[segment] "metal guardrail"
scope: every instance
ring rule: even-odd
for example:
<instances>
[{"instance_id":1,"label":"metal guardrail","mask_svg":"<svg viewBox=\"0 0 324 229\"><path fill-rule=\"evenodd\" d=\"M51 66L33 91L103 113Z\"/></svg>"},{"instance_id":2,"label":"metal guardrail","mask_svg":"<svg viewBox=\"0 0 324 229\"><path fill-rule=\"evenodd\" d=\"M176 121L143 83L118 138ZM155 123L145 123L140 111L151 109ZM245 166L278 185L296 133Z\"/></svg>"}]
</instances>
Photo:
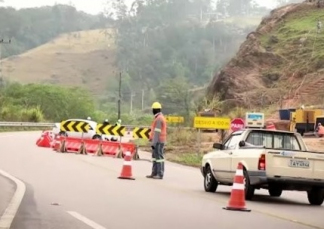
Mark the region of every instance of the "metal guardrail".
<instances>
[{"instance_id":1,"label":"metal guardrail","mask_svg":"<svg viewBox=\"0 0 324 229\"><path fill-rule=\"evenodd\" d=\"M48 123L30 122L0 122L0 127L55 127L53 126L57 123ZM126 128L130 128L132 129L140 126L132 125L125 125ZM141 126L139 127L150 128L149 126L148 126Z\"/></svg>"},{"instance_id":2,"label":"metal guardrail","mask_svg":"<svg viewBox=\"0 0 324 229\"><path fill-rule=\"evenodd\" d=\"M0 122L0 126L3 127L53 127L54 125L54 123L44 123L28 122Z\"/></svg>"},{"instance_id":3,"label":"metal guardrail","mask_svg":"<svg viewBox=\"0 0 324 229\"><path fill-rule=\"evenodd\" d=\"M47 123L29 122L0 122L0 127L54 127L55 123ZM150 126L146 126L132 125L124 125L126 128L133 129L136 127L149 128L150 128ZM189 127L169 127L167 128L174 129L178 128L185 129L193 129Z\"/></svg>"}]
</instances>

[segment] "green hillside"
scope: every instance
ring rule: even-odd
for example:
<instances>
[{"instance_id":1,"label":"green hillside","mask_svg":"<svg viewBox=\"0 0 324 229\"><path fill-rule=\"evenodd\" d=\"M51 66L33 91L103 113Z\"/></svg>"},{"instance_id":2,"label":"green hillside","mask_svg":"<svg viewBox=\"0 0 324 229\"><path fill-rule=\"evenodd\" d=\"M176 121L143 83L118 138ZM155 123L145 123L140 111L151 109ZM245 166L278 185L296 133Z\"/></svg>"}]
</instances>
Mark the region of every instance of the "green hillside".
<instances>
[{"instance_id":1,"label":"green hillside","mask_svg":"<svg viewBox=\"0 0 324 229\"><path fill-rule=\"evenodd\" d=\"M318 32L317 25L318 20L324 21L323 9L317 7L316 3L302 3L289 5L276 9L269 16L265 17L256 31L250 34L242 45L238 53L223 69L222 74L216 75L210 86L210 93L221 95L222 99L242 99L241 105L255 106L264 107L273 104L279 106L292 106L300 104L319 104L323 102L323 93L319 90L314 90L318 85L321 86L324 82L324 33L323 28ZM226 90L230 86L231 90Z\"/></svg>"},{"instance_id":2,"label":"green hillside","mask_svg":"<svg viewBox=\"0 0 324 229\"><path fill-rule=\"evenodd\" d=\"M107 90L111 77L116 76L115 60L116 54L114 44L113 30L91 30L85 31L75 32L61 35L52 41L38 47L30 50L20 55L9 57L2 62L3 73L5 77L13 81L17 81L23 83L43 83L60 85L65 86L77 86L89 90L92 95L99 96L103 95ZM108 37L107 33L111 34Z\"/></svg>"}]
</instances>

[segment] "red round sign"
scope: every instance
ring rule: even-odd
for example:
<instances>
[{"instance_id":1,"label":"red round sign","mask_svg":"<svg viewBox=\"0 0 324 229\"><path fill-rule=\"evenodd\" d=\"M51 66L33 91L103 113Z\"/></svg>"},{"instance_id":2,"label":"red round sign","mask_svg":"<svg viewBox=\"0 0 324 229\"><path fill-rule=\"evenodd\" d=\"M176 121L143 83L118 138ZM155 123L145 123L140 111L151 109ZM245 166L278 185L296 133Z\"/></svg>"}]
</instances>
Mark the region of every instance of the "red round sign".
<instances>
[{"instance_id":1,"label":"red round sign","mask_svg":"<svg viewBox=\"0 0 324 229\"><path fill-rule=\"evenodd\" d=\"M231 130L233 131L237 131L243 129L245 127L245 123L243 119L239 118L236 118L232 120L231 123Z\"/></svg>"}]
</instances>

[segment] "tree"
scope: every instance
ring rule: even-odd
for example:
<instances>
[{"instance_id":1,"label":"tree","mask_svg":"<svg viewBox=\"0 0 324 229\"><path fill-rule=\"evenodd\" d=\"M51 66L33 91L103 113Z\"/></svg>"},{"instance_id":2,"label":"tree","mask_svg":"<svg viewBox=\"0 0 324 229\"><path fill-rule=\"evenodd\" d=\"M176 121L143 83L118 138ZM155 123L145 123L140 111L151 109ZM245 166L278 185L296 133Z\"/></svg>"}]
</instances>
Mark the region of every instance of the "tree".
<instances>
[{"instance_id":1,"label":"tree","mask_svg":"<svg viewBox=\"0 0 324 229\"><path fill-rule=\"evenodd\" d=\"M191 100L190 91L189 93L190 86L187 80L183 76L179 76L169 81L164 81L158 89L157 91L159 92L157 96L158 101L160 101L163 105L163 111L167 114L182 114L186 116L188 118L190 115L190 111L192 107Z\"/></svg>"},{"instance_id":2,"label":"tree","mask_svg":"<svg viewBox=\"0 0 324 229\"><path fill-rule=\"evenodd\" d=\"M95 105L93 99L87 91L79 88L66 88L58 86L50 85L32 84L22 85L18 83L14 83L8 85L1 93L2 100L1 102L5 108L11 107L20 108L17 110L37 108L43 113L46 120L57 121L74 117L77 118L82 118L93 115L95 111Z\"/></svg>"},{"instance_id":3,"label":"tree","mask_svg":"<svg viewBox=\"0 0 324 229\"><path fill-rule=\"evenodd\" d=\"M127 73L130 77L130 83L132 90L135 94L141 94L142 89L148 90L153 89L158 96L161 88L165 87L176 78L183 78L191 85L203 86L208 82L214 74L237 50L241 41L245 40L245 31L238 26L214 20L207 20L207 15L212 15L216 13L212 7L212 1L208 0L142 0L134 3L130 11L125 11L123 1L113 1L119 3L113 5L116 15L123 15L117 18L115 23L118 30L116 42L117 52L117 62L120 70ZM231 13L237 15L245 9L252 10L250 1L246 0L242 0L238 3L233 0L224 0L223 7L225 11L229 11L229 3L235 11ZM202 19L201 15L205 15Z\"/></svg>"},{"instance_id":4,"label":"tree","mask_svg":"<svg viewBox=\"0 0 324 229\"><path fill-rule=\"evenodd\" d=\"M57 4L51 7L27 8L17 10L11 7L0 7L0 28L1 38L11 39L13 41L10 46L3 46L2 58L19 54L27 50L45 43L62 33L72 32L82 30L96 29L103 28L109 23L111 23L111 19L101 16L103 15L93 16L82 12L78 12L74 6Z\"/></svg>"}]
</instances>

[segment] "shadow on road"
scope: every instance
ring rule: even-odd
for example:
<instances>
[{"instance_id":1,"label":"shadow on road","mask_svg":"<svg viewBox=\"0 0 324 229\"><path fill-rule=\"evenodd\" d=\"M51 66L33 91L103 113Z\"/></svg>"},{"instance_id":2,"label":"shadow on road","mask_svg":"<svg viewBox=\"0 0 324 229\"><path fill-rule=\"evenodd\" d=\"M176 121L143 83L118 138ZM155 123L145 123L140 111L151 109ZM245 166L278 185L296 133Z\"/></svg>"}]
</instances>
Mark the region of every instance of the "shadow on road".
<instances>
[{"instance_id":1,"label":"shadow on road","mask_svg":"<svg viewBox=\"0 0 324 229\"><path fill-rule=\"evenodd\" d=\"M255 194L255 195L252 201L248 201L250 202L263 203L271 205L287 205L305 207L309 207L311 206L307 203L295 201L290 199L286 199L285 197L273 197L261 194ZM208 194L216 196L214 197L220 196L230 199L230 194L229 192L225 192L219 191L221 192L211 193L205 193Z\"/></svg>"}]
</instances>

